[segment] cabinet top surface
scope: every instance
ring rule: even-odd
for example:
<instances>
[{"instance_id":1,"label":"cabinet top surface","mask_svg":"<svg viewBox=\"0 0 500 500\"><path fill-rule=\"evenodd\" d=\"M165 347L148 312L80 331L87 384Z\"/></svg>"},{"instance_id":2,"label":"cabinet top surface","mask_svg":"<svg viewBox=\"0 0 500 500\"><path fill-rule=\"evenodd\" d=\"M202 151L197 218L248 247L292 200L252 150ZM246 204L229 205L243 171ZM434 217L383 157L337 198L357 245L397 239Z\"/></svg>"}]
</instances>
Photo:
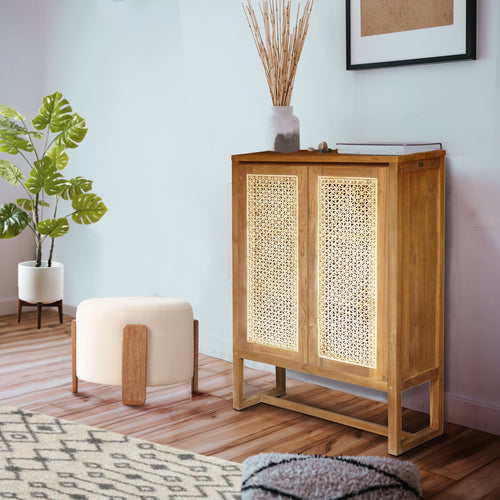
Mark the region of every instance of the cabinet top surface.
<instances>
[{"instance_id":1,"label":"cabinet top surface","mask_svg":"<svg viewBox=\"0 0 500 500\"><path fill-rule=\"evenodd\" d=\"M344 155L338 154L336 149L329 153L319 153L316 151L301 150L294 153L279 153L271 151L267 151L232 155L233 163L252 162L287 163L354 163L363 164L367 163L371 164L376 163L386 164L390 163L394 164L403 163L410 161L427 159L445 156L446 150L439 150L422 153L418 153L407 155L386 155L382 156L364 155Z\"/></svg>"}]
</instances>

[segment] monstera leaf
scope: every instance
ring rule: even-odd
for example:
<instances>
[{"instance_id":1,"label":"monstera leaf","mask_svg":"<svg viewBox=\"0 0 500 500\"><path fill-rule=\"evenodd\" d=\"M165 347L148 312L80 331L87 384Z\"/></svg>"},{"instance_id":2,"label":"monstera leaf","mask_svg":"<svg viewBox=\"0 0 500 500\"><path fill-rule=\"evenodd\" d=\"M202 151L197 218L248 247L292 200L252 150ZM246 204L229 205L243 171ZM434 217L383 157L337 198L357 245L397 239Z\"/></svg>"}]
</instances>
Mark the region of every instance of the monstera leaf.
<instances>
[{"instance_id":1,"label":"monstera leaf","mask_svg":"<svg viewBox=\"0 0 500 500\"><path fill-rule=\"evenodd\" d=\"M84 193L89 191L92 187L92 181L85 179L81 177L77 177L66 181L65 185L60 194L61 197L66 200L73 200L77 196Z\"/></svg>"},{"instance_id":2,"label":"monstera leaf","mask_svg":"<svg viewBox=\"0 0 500 500\"><path fill-rule=\"evenodd\" d=\"M12 118L21 122L25 120L25 117L20 113L14 109L7 106L1 105L0 106L0 115L4 116L8 118Z\"/></svg>"},{"instance_id":3,"label":"monstera leaf","mask_svg":"<svg viewBox=\"0 0 500 500\"><path fill-rule=\"evenodd\" d=\"M77 223L82 224L91 224L99 221L106 212L107 208L101 198L92 193L84 193L73 199L72 206L75 211L72 215L72 219Z\"/></svg>"},{"instance_id":4,"label":"monstera leaf","mask_svg":"<svg viewBox=\"0 0 500 500\"><path fill-rule=\"evenodd\" d=\"M34 150L32 143L23 137L29 134L25 127L19 125L15 122L4 116L0 116L0 151L10 154L16 154L20 151L25 151L30 152Z\"/></svg>"},{"instance_id":5,"label":"monstera leaf","mask_svg":"<svg viewBox=\"0 0 500 500\"><path fill-rule=\"evenodd\" d=\"M34 131L28 131L24 124L23 120L25 119L23 115L12 108L5 106L0 106L0 151L12 154L16 154L20 151L25 151L30 152L34 151L32 142L24 137L31 135L38 139L42 137L41 133ZM15 120L22 121L22 125L18 124Z\"/></svg>"},{"instance_id":6,"label":"monstera leaf","mask_svg":"<svg viewBox=\"0 0 500 500\"><path fill-rule=\"evenodd\" d=\"M55 171L55 168L52 167L52 160L47 157L43 157L42 159L34 162L34 166L31 172L29 178L25 181L25 186L28 191L33 194L37 194L43 189L46 177L51 171Z\"/></svg>"},{"instance_id":7,"label":"monstera leaf","mask_svg":"<svg viewBox=\"0 0 500 500\"><path fill-rule=\"evenodd\" d=\"M10 162L6 160L0 159L0 176L9 183L13 185L20 185L21 181L25 179L25 175L17 166Z\"/></svg>"},{"instance_id":8,"label":"monstera leaf","mask_svg":"<svg viewBox=\"0 0 500 500\"><path fill-rule=\"evenodd\" d=\"M29 218L28 214L12 203L8 203L4 204L0 204L0 239L6 239L14 237L21 233L29 223Z\"/></svg>"},{"instance_id":9,"label":"monstera leaf","mask_svg":"<svg viewBox=\"0 0 500 500\"><path fill-rule=\"evenodd\" d=\"M69 224L67 218L63 217L64 218L52 219L48 219L41 222L37 225L37 229L40 234L46 235L52 238L60 237L66 234L69 230Z\"/></svg>"},{"instance_id":10,"label":"monstera leaf","mask_svg":"<svg viewBox=\"0 0 500 500\"><path fill-rule=\"evenodd\" d=\"M14 121L5 116L4 117L0 111L0 136L8 136L27 135L27 130L24 126L20 125Z\"/></svg>"},{"instance_id":11,"label":"monstera leaf","mask_svg":"<svg viewBox=\"0 0 500 500\"><path fill-rule=\"evenodd\" d=\"M18 137L0 137L0 152L4 152L13 155L19 153L19 151L24 151L31 152L34 150L31 143L25 139Z\"/></svg>"},{"instance_id":12,"label":"monstera leaf","mask_svg":"<svg viewBox=\"0 0 500 500\"><path fill-rule=\"evenodd\" d=\"M43 188L48 195L55 196L59 196L65 188L67 181L58 170L55 169L55 167L51 167L46 176L45 176Z\"/></svg>"},{"instance_id":13,"label":"monstera leaf","mask_svg":"<svg viewBox=\"0 0 500 500\"><path fill-rule=\"evenodd\" d=\"M46 154L52 161L56 169L61 170L66 167L69 160L69 158L64 149L58 146L55 146L48 150Z\"/></svg>"},{"instance_id":14,"label":"monstera leaf","mask_svg":"<svg viewBox=\"0 0 500 500\"><path fill-rule=\"evenodd\" d=\"M32 211L34 208L34 200L23 198L18 198L20 199L16 199L16 204L21 208L27 211ZM46 207L50 207L50 204L43 200L39 199L38 201L38 205L41 206Z\"/></svg>"},{"instance_id":15,"label":"monstera leaf","mask_svg":"<svg viewBox=\"0 0 500 500\"><path fill-rule=\"evenodd\" d=\"M72 118L72 109L67 100L63 98L61 93L57 92L43 98L43 103L37 116L32 121L34 127L38 130L44 130L48 126L50 131L54 133L60 132L66 129Z\"/></svg>"},{"instance_id":16,"label":"monstera leaf","mask_svg":"<svg viewBox=\"0 0 500 500\"><path fill-rule=\"evenodd\" d=\"M54 166L51 158L44 156L41 160L34 162L35 165L30 174L30 177L25 181L25 186L28 191L33 194L38 194L42 189L49 195L60 195L67 182L59 171Z\"/></svg>"},{"instance_id":17,"label":"monstera leaf","mask_svg":"<svg viewBox=\"0 0 500 500\"><path fill-rule=\"evenodd\" d=\"M87 132L87 128L85 126L85 120L76 113L71 117L71 119L66 125L66 126L57 137L55 141L56 145L62 148L68 147L69 148L74 148L78 147L79 143L83 140Z\"/></svg>"}]
</instances>

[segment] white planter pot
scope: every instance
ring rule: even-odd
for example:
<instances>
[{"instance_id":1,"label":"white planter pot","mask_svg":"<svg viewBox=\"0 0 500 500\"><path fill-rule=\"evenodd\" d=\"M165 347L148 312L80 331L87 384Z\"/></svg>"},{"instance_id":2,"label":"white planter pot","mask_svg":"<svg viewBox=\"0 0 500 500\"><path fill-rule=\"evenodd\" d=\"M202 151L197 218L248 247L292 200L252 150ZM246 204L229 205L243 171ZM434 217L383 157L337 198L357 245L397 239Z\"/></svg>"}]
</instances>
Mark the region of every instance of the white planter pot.
<instances>
[{"instance_id":1,"label":"white planter pot","mask_svg":"<svg viewBox=\"0 0 500 500\"><path fill-rule=\"evenodd\" d=\"M42 262L42 267L35 267L35 261L26 261L18 264L18 298L29 303L38 303L49 304L63 299L64 277L64 267L62 263L58 262L52 262L52 267L47 267L47 262Z\"/></svg>"}]
</instances>

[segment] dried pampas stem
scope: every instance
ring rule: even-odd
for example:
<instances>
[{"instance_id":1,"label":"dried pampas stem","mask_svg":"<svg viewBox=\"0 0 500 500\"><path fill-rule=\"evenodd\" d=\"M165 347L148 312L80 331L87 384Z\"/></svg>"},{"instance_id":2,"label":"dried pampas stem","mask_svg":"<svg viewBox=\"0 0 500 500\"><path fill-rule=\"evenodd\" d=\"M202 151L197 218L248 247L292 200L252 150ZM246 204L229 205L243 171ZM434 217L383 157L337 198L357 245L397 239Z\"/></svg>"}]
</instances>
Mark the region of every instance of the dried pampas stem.
<instances>
[{"instance_id":1,"label":"dried pampas stem","mask_svg":"<svg viewBox=\"0 0 500 500\"><path fill-rule=\"evenodd\" d=\"M298 63L307 33L309 25L309 20L314 0L307 0L301 17L299 3L294 25L291 22L291 0L264 0L260 6L260 11L262 19L262 29L258 22L250 0L247 0L247 5L243 7L249 26L261 60L263 64L271 95L273 106L289 106Z\"/></svg>"}]
</instances>

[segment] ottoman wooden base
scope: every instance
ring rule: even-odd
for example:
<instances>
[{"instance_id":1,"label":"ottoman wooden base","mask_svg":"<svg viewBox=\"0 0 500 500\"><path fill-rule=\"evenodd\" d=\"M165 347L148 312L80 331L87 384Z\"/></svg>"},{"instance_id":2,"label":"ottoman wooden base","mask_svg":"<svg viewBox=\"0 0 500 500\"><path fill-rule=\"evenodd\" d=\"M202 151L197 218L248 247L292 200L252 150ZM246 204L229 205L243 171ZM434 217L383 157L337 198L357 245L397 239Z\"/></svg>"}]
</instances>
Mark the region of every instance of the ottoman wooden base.
<instances>
[{"instance_id":1,"label":"ottoman wooden base","mask_svg":"<svg viewBox=\"0 0 500 500\"><path fill-rule=\"evenodd\" d=\"M78 379L99 384L122 386L122 402L127 405L138 406L144 404L146 397L146 387L153 386L171 385L190 381L192 395L198 393L198 321L194 319L191 305L183 299L166 297L106 297L86 299L77 306L76 319L72 325L72 391L78 392Z\"/></svg>"},{"instance_id":2,"label":"ottoman wooden base","mask_svg":"<svg viewBox=\"0 0 500 500\"><path fill-rule=\"evenodd\" d=\"M136 406L140 406L144 404L146 399L146 380L147 358L147 327L144 325L126 325L123 330L122 351L122 403L125 405ZM192 395L198 394L198 370L199 324L198 320L194 320L193 330L194 342L194 356L193 377L191 381L191 391ZM71 325L72 347L72 393L78 393L78 378L76 372L76 320L73 320Z\"/></svg>"}]
</instances>

